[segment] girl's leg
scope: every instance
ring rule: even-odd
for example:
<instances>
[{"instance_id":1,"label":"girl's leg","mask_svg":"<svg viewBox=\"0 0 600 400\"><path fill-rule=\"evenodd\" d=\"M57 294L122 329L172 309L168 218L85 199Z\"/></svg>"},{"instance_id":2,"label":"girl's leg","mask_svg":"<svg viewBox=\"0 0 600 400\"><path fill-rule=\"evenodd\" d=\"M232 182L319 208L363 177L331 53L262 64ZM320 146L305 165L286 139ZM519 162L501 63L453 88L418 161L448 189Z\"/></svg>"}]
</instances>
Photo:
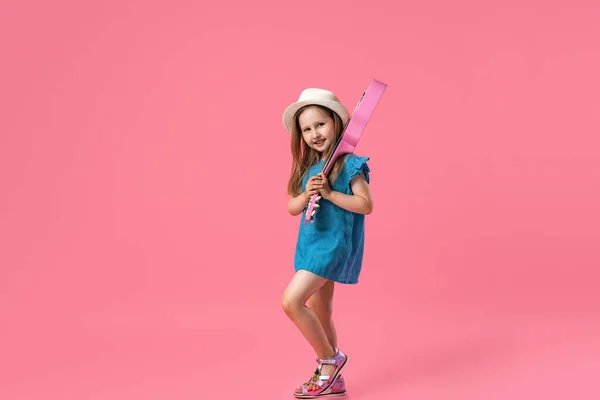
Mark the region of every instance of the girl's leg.
<instances>
[{"instance_id":1,"label":"girl's leg","mask_svg":"<svg viewBox=\"0 0 600 400\"><path fill-rule=\"evenodd\" d=\"M334 289L335 282L329 280L309 298L309 306L319 320L328 339L330 345L337 348L337 335L332 316L332 309ZM326 375L329 373L328 368L335 369L328 366L323 366L323 374ZM319 388L315 385L309 385L308 390L316 390ZM297 388L297 392L301 392L301 388Z\"/></svg>"},{"instance_id":2,"label":"girl's leg","mask_svg":"<svg viewBox=\"0 0 600 400\"><path fill-rule=\"evenodd\" d=\"M305 304L308 299L327 282L327 280L312 273L304 270L298 270L285 290L282 299L282 308L314 349L318 358L329 358L335 356L335 351L329 342L326 334L318 318L312 310L308 308Z\"/></svg>"},{"instance_id":3,"label":"girl's leg","mask_svg":"<svg viewBox=\"0 0 600 400\"><path fill-rule=\"evenodd\" d=\"M332 320L334 287L335 283L334 281L328 281L309 298L309 308L313 311L320 321L326 335L331 346L337 348L337 335L333 319Z\"/></svg>"},{"instance_id":4,"label":"girl's leg","mask_svg":"<svg viewBox=\"0 0 600 400\"><path fill-rule=\"evenodd\" d=\"M309 308L305 306L306 301L326 285L329 281L308 271L300 270L295 275L286 289L283 295L282 302L282 306L287 315L294 323L314 349L318 358L332 358L335 354L335 350L331 344L318 316ZM334 372L336 367L333 365L323 365L321 372L322 375L329 375ZM333 294L332 287L328 287L323 294L316 297L322 301L322 300ZM310 385L308 390L316 390L318 386ZM325 307L318 307L320 311L325 310ZM299 388L295 390L301 393L302 390Z\"/></svg>"}]
</instances>

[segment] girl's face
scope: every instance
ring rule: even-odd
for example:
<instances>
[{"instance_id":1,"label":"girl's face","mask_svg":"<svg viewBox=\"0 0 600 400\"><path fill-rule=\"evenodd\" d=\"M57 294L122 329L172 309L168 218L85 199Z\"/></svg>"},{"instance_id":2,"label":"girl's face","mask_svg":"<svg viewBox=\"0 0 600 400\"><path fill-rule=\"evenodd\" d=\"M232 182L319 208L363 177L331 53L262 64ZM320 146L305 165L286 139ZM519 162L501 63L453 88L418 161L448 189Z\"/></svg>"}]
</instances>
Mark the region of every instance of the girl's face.
<instances>
[{"instance_id":1,"label":"girl's face","mask_svg":"<svg viewBox=\"0 0 600 400\"><path fill-rule=\"evenodd\" d=\"M302 112L302 113L299 117L299 125L304 141L313 149L322 154L325 154L330 147L335 145L335 137L334 120L324 111L316 107L311 107Z\"/></svg>"}]
</instances>

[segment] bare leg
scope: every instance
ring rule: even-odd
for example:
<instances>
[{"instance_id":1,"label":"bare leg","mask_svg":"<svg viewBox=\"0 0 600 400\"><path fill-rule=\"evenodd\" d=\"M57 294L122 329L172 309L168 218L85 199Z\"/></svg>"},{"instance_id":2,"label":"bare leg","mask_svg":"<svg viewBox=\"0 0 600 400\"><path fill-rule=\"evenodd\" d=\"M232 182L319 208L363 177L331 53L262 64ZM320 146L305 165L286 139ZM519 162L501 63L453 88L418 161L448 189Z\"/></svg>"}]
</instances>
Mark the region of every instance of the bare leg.
<instances>
[{"instance_id":1,"label":"bare leg","mask_svg":"<svg viewBox=\"0 0 600 400\"><path fill-rule=\"evenodd\" d=\"M309 308L315 313L321 324L331 346L337 348L337 335L332 316L333 309L332 308L335 281L328 281L309 298ZM331 373L335 370L335 367L329 366L323 366L322 375L327 375ZM319 388L315 385L309 385L308 390L315 390ZM296 392L301 392L300 387Z\"/></svg>"},{"instance_id":2,"label":"bare leg","mask_svg":"<svg viewBox=\"0 0 600 400\"><path fill-rule=\"evenodd\" d=\"M306 301L319 289L328 281L324 278L320 277L308 271L300 270L294 276L284 292L282 299L282 308L314 349L318 358L331 358L335 353L319 320L315 313L305 305Z\"/></svg>"},{"instance_id":3,"label":"bare leg","mask_svg":"<svg viewBox=\"0 0 600 400\"><path fill-rule=\"evenodd\" d=\"M335 351L329 342L328 337L323 328L319 319L312 310L305 305L307 300L327 283L326 279L304 270L299 270L294 276L284 292L282 300L282 308L311 345L319 358L330 358L335 355ZM323 365L321 372L324 376L330 374L335 370L335 366L329 365ZM309 389L316 390L316 386L310 384ZM301 388L295 391L301 393Z\"/></svg>"},{"instance_id":4,"label":"bare leg","mask_svg":"<svg viewBox=\"0 0 600 400\"><path fill-rule=\"evenodd\" d=\"M315 291L309 298L310 311L315 315L331 348L337 347L337 336L332 318L333 291L335 282L327 280L325 280L321 287ZM335 370L335 366L329 365L324 365L321 370L321 375L331 375ZM309 385L308 390L317 390L319 386L313 385ZM318 357L323 358L328 358L333 355L333 351L328 355L323 357L317 354ZM296 392L301 393L302 389L297 387Z\"/></svg>"},{"instance_id":5,"label":"bare leg","mask_svg":"<svg viewBox=\"0 0 600 400\"><path fill-rule=\"evenodd\" d=\"M320 321L326 335L331 346L337 348L337 335L334 323L332 317L333 309L334 281L328 281L309 298L309 306L313 311Z\"/></svg>"}]
</instances>

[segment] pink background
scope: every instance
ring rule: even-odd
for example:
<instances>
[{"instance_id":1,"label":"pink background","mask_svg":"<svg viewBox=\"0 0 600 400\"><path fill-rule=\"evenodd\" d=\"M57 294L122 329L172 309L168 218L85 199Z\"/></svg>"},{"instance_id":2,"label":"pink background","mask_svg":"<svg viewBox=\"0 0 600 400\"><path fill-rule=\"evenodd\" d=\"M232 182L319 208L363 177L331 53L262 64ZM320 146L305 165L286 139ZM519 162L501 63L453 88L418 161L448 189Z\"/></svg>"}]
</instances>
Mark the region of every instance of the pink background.
<instances>
[{"instance_id":1,"label":"pink background","mask_svg":"<svg viewBox=\"0 0 600 400\"><path fill-rule=\"evenodd\" d=\"M0 185L0 400L58 399L284 399L315 370L314 353L279 307L281 294L291 275L298 220L287 215L285 190L290 167L289 135L281 126L281 112L306 86L332 89L351 110L372 77L389 85L356 151L370 157L375 211L368 217L364 269L358 286L338 286L334 305L340 345L353 358L345 373L350 399L598 399L597 377L600 364L600 112L600 6L597 1L311 1L199 2L194 1L16 1L0 5L1 89Z\"/></svg>"}]
</instances>

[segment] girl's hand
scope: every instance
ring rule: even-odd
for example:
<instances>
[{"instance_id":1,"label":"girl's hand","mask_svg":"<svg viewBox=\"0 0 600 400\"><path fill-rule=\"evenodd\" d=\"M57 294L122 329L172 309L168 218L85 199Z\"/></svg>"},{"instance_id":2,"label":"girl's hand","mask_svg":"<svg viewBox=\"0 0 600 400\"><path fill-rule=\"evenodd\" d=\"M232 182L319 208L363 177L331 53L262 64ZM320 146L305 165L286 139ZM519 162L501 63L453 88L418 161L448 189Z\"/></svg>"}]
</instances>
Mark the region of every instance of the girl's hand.
<instances>
[{"instance_id":1,"label":"girl's hand","mask_svg":"<svg viewBox=\"0 0 600 400\"><path fill-rule=\"evenodd\" d=\"M320 183L320 188L319 192L321 196L325 199L328 199L332 191L329 185L328 180L324 173L320 173L320 174L316 176L318 180L316 181Z\"/></svg>"},{"instance_id":2,"label":"girl's hand","mask_svg":"<svg viewBox=\"0 0 600 400\"><path fill-rule=\"evenodd\" d=\"M317 175L310 178L307 182L305 190L305 194L307 199L307 201L315 194L319 193L319 192L322 187L320 180Z\"/></svg>"}]
</instances>

